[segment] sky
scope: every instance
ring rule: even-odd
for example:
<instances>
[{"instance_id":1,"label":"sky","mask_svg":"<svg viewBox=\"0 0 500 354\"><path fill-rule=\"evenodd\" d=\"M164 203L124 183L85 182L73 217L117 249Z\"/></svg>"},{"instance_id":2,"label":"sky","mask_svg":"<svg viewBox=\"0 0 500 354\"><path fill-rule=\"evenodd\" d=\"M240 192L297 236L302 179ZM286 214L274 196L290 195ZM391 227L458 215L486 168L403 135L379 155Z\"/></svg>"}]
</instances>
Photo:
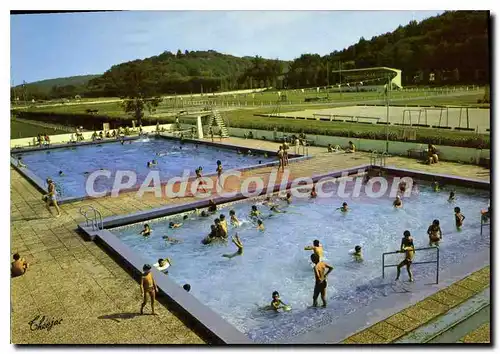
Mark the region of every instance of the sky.
<instances>
[{"instance_id":1,"label":"sky","mask_svg":"<svg viewBox=\"0 0 500 354\"><path fill-rule=\"evenodd\" d=\"M18 15L11 15L11 84L78 75L101 74L115 64L160 54L167 50L175 53L179 50L212 50L237 56L256 56L292 60L304 53L316 53L324 55L336 50L341 50L355 43L363 36L367 41L374 36L389 32L413 20L419 21L443 12L435 11L143 11Z\"/></svg>"}]
</instances>

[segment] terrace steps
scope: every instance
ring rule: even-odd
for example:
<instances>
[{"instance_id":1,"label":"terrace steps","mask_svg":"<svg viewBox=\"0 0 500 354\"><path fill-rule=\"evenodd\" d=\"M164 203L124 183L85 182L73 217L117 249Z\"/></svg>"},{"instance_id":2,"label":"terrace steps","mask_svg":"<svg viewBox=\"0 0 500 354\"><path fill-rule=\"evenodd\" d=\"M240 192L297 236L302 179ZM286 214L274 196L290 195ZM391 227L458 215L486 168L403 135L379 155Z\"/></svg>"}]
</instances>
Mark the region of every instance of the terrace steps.
<instances>
[{"instance_id":1,"label":"terrace steps","mask_svg":"<svg viewBox=\"0 0 500 354\"><path fill-rule=\"evenodd\" d=\"M220 129L222 138L228 138L229 136L227 128L225 123L218 109L213 109L212 112L212 118L210 124L210 126L218 126Z\"/></svg>"}]
</instances>

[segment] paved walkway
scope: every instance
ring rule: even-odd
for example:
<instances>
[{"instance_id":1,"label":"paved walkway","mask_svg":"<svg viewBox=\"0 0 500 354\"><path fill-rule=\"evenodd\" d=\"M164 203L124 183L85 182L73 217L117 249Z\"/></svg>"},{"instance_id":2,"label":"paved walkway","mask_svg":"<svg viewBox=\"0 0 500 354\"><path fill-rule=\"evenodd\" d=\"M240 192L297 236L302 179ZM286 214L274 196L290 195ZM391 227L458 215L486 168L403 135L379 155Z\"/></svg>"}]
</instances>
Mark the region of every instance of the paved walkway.
<instances>
[{"instance_id":1,"label":"paved walkway","mask_svg":"<svg viewBox=\"0 0 500 354\"><path fill-rule=\"evenodd\" d=\"M158 316L137 316L142 299L138 283L104 251L92 242L85 242L76 232L76 225L84 220L78 209L86 205L91 205L99 209L104 216L127 214L168 204L193 201L191 197L164 200L147 194L139 200L135 193L125 193L116 198L103 198L62 205L62 216L56 219L51 217L41 200L41 194L15 170L11 169L11 254L18 252L30 262L30 269L25 275L11 280L11 341L16 344L61 343L80 343L84 344L101 343L199 344L204 342L164 306L157 303ZM309 152L314 155L313 159L290 164L291 176L308 176L368 163L369 155L364 153L348 154L327 154L324 148L311 147ZM434 166L426 166L438 173L445 173L485 179L489 179L489 171L476 166L448 164L444 162ZM277 149L277 143L232 138L225 141L251 148L259 147ZM425 170L426 165L415 167L413 160L401 158L390 158L388 164L400 167ZM39 323L41 316L45 316L44 323L62 319L61 323L53 326L50 331L37 329L35 323ZM268 178L271 168L262 168L245 172L244 176L259 175ZM31 326L29 322L40 316ZM232 185L231 190L238 186Z\"/></svg>"}]
</instances>

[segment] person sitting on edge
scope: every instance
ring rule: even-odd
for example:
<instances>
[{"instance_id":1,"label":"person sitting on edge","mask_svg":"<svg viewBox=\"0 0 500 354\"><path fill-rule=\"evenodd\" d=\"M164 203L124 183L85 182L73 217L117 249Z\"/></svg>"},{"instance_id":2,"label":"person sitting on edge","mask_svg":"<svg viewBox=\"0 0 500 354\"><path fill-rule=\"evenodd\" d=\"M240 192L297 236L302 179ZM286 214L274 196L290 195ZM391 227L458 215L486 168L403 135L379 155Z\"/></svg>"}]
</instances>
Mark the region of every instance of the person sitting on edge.
<instances>
[{"instance_id":1,"label":"person sitting on edge","mask_svg":"<svg viewBox=\"0 0 500 354\"><path fill-rule=\"evenodd\" d=\"M101 130L99 133L99 140L102 140L104 136L103 137L103 133Z\"/></svg>"},{"instance_id":2,"label":"person sitting on edge","mask_svg":"<svg viewBox=\"0 0 500 354\"><path fill-rule=\"evenodd\" d=\"M166 258L164 259L161 258L157 260L159 261L153 265L156 268L160 271L166 274L168 274L168 270L167 270L171 265L172 263L170 259L168 258Z\"/></svg>"},{"instance_id":3,"label":"person sitting on edge","mask_svg":"<svg viewBox=\"0 0 500 354\"><path fill-rule=\"evenodd\" d=\"M453 203L451 202L455 202L455 192L453 191L451 191L448 199L448 202Z\"/></svg>"},{"instance_id":4,"label":"person sitting on edge","mask_svg":"<svg viewBox=\"0 0 500 354\"><path fill-rule=\"evenodd\" d=\"M209 201L208 212L211 213L215 213L217 211L217 207L215 203L211 198Z\"/></svg>"},{"instance_id":5,"label":"person sitting on edge","mask_svg":"<svg viewBox=\"0 0 500 354\"><path fill-rule=\"evenodd\" d=\"M461 229L461 228L463 224L463 220L464 222L465 217L461 212L460 208L458 207L454 207L456 225L457 229Z\"/></svg>"},{"instance_id":6,"label":"person sitting on edge","mask_svg":"<svg viewBox=\"0 0 500 354\"><path fill-rule=\"evenodd\" d=\"M286 304L280 299L280 295L278 291L274 291L272 294L272 300L269 308L277 312L280 310L278 309L282 309L286 311L290 310L290 306Z\"/></svg>"},{"instance_id":7,"label":"person sitting on edge","mask_svg":"<svg viewBox=\"0 0 500 354\"><path fill-rule=\"evenodd\" d=\"M428 162L429 164L438 163L438 161L439 159L437 154L437 150L435 146L431 144L428 144L428 150L427 148L428 158Z\"/></svg>"},{"instance_id":8,"label":"person sitting on edge","mask_svg":"<svg viewBox=\"0 0 500 354\"><path fill-rule=\"evenodd\" d=\"M317 196L316 188L315 184L313 184L310 194L310 198L316 198Z\"/></svg>"},{"instance_id":9,"label":"person sitting on edge","mask_svg":"<svg viewBox=\"0 0 500 354\"><path fill-rule=\"evenodd\" d=\"M144 224L143 230L140 233L141 235L146 237L151 235L152 230L149 225L150 224Z\"/></svg>"},{"instance_id":10,"label":"person sitting on edge","mask_svg":"<svg viewBox=\"0 0 500 354\"><path fill-rule=\"evenodd\" d=\"M323 246L321 245L319 240L314 240L312 246L307 246L303 249L306 250L312 250L314 254L316 254L320 257L320 261L322 259L324 255Z\"/></svg>"},{"instance_id":11,"label":"person sitting on edge","mask_svg":"<svg viewBox=\"0 0 500 354\"><path fill-rule=\"evenodd\" d=\"M178 223L170 222L169 224L169 228L172 229L179 228L183 225L182 223Z\"/></svg>"},{"instance_id":12,"label":"person sitting on edge","mask_svg":"<svg viewBox=\"0 0 500 354\"><path fill-rule=\"evenodd\" d=\"M183 287L184 290L188 292L190 292L191 288L190 284L184 284Z\"/></svg>"},{"instance_id":13,"label":"person sitting on edge","mask_svg":"<svg viewBox=\"0 0 500 354\"><path fill-rule=\"evenodd\" d=\"M361 246L357 245L356 247L355 245L354 252L349 253L353 256L353 257L356 262L362 262L363 260L362 254L362 250Z\"/></svg>"},{"instance_id":14,"label":"person sitting on edge","mask_svg":"<svg viewBox=\"0 0 500 354\"><path fill-rule=\"evenodd\" d=\"M336 209L339 210L342 212L347 212L349 209L348 204L345 202L343 202L342 207Z\"/></svg>"},{"instance_id":15,"label":"person sitting on edge","mask_svg":"<svg viewBox=\"0 0 500 354\"><path fill-rule=\"evenodd\" d=\"M262 220L259 219L257 222L257 230L262 231L266 230L265 229L264 225L262 221Z\"/></svg>"},{"instance_id":16,"label":"person sitting on edge","mask_svg":"<svg viewBox=\"0 0 500 354\"><path fill-rule=\"evenodd\" d=\"M404 232L404 237L402 238L400 250L401 253L405 253L405 259L397 265L397 275L395 281L399 280L401 269L404 266L406 266L409 277L409 281L413 283L413 275L411 271L411 265L414 257L415 249L413 242L413 238L411 236L410 231L406 230Z\"/></svg>"},{"instance_id":17,"label":"person sitting on edge","mask_svg":"<svg viewBox=\"0 0 500 354\"><path fill-rule=\"evenodd\" d=\"M238 249L235 253L231 254L223 254L222 257L231 258L238 256L243 254L243 245L237 233L232 238L232 242L236 245Z\"/></svg>"},{"instance_id":18,"label":"person sitting on edge","mask_svg":"<svg viewBox=\"0 0 500 354\"><path fill-rule=\"evenodd\" d=\"M393 207L396 208L402 208L403 204L401 199L399 195L397 195L396 198L393 203Z\"/></svg>"},{"instance_id":19,"label":"person sitting on edge","mask_svg":"<svg viewBox=\"0 0 500 354\"><path fill-rule=\"evenodd\" d=\"M348 148L344 151L347 153L354 153L356 149L356 148L352 141L349 141L348 146Z\"/></svg>"},{"instance_id":20,"label":"person sitting on edge","mask_svg":"<svg viewBox=\"0 0 500 354\"><path fill-rule=\"evenodd\" d=\"M442 229L441 231L439 220L435 219L432 224L428 227L427 233L429 237L429 246L431 247L435 245L435 246L439 246L439 241L442 240Z\"/></svg>"},{"instance_id":21,"label":"person sitting on edge","mask_svg":"<svg viewBox=\"0 0 500 354\"><path fill-rule=\"evenodd\" d=\"M91 137L92 142L93 141L97 139L97 135L98 136L96 131L94 131Z\"/></svg>"},{"instance_id":22,"label":"person sitting on edge","mask_svg":"<svg viewBox=\"0 0 500 354\"><path fill-rule=\"evenodd\" d=\"M327 149L328 153L332 153L333 152L333 148L331 144L328 144Z\"/></svg>"},{"instance_id":23,"label":"person sitting on edge","mask_svg":"<svg viewBox=\"0 0 500 354\"><path fill-rule=\"evenodd\" d=\"M26 273L26 272L29 267L29 265L24 258L21 258L19 254L15 253L13 256L14 261L11 264L11 277L15 277L20 276Z\"/></svg>"},{"instance_id":24,"label":"person sitting on edge","mask_svg":"<svg viewBox=\"0 0 500 354\"><path fill-rule=\"evenodd\" d=\"M250 215L250 217L255 218L260 216L261 214L259 210L258 210L256 205L252 205Z\"/></svg>"},{"instance_id":25,"label":"person sitting on edge","mask_svg":"<svg viewBox=\"0 0 500 354\"><path fill-rule=\"evenodd\" d=\"M234 227L236 227L240 226L240 222L236 216L235 212L234 210L230 210L229 212L231 225Z\"/></svg>"},{"instance_id":26,"label":"person sitting on edge","mask_svg":"<svg viewBox=\"0 0 500 354\"><path fill-rule=\"evenodd\" d=\"M22 158L23 157L19 156L17 162L17 166L21 168L25 168L28 166L26 165L22 162Z\"/></svg>"},{"instance_id":27,"label":"person sitting on edge","mask_svg":"<svg viewBox=\"0 0 500 354\"><path fill-rule=\"evenodd\" d=\"M481 222L484 224L488 222L490 220L491 216L491 208L489 205L488 207L485 211L485 209L481 210Z\"/></svg>"}]
</instances>

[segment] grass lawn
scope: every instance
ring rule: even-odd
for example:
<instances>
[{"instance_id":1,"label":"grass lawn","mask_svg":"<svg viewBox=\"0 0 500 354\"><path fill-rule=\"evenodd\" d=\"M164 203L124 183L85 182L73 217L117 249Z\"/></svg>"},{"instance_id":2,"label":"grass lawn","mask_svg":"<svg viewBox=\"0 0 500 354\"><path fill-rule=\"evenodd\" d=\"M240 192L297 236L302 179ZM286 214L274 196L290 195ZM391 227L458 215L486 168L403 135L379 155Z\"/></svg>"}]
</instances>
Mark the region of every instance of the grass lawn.
<instances>
[{"instance_id":1,"label":"grass lawn","mask_svg":"<svg viewBox=\"0 0 500 354\"><path fill-rule=\"evenodd\" d=\"M15 121L11 120L11 139L15 139L20 138L37 136L37 134L47 134L51 135L60 134L64 134L68 132L57 129L42 127L35 125L23 122Z\"/></svg>"}]
</instances>

